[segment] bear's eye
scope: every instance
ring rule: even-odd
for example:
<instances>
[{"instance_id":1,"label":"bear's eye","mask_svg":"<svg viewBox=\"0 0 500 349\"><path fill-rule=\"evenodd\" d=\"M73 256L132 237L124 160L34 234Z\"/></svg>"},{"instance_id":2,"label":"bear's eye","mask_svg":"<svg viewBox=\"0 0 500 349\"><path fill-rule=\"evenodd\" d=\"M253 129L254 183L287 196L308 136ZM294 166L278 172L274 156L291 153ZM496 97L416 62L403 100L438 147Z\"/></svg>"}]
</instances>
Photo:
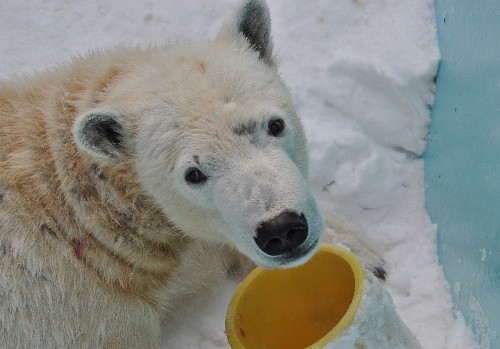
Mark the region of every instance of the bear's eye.
<instances>
[{"instance_id":1,"label":"bear's eye","mask_svg":"<svg viewBox=\"0 0 500 349\"><path fill-rule=\"evenodd\" d=\"M283 135L283 132L285 128L285 123L283 119L279 118L274 118L269 121L268 126L268 134L274 137L279 137Z\"/></svg>"},{"instance_id":2,"label":"bear's eye","mask_svg":"<svg viewBox=\"0 0 500 349\"><path fill-rule=\"evenodd\" d=\"M207 178L199 169L195 168L192 168L188 169L185 175L185 179L187 183L194 184L201 184L205 182L206 182Z\"/></svg>"}]
</instances>

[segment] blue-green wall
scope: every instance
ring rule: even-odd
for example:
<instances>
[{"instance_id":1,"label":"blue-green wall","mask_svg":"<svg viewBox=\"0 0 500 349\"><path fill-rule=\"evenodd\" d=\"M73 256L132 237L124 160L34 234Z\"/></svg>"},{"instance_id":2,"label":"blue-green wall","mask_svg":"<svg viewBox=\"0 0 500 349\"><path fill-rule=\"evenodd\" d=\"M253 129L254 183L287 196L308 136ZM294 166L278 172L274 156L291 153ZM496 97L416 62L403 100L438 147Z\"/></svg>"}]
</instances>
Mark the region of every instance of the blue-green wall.
<instances>
[{"instance_id":1,"label":"blue-green wall","mask_svg":"<svg viewBox=\"0 0 500 349\"><path fill-rule=\"evenodd\" d=\"M435 103L432 109L432 118L427 151L425 155L426 179L426 199L427 209L432 221L438 225L439 257L451 286L456 306L463 312L467 322L475 332L482 349L500 349L500 0L436 0L436 16L442 60L438 72Z\"/></svg>"}]
</instances>

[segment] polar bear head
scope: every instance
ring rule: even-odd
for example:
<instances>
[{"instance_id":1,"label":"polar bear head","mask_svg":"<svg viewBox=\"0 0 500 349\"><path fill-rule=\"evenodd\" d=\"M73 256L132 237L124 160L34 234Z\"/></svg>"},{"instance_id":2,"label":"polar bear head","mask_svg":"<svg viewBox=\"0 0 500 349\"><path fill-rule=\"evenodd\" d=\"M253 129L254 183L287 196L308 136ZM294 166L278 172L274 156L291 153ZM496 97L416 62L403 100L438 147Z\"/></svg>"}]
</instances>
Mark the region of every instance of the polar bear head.
<instances>
[{"instance_id":1,"label":"polar bear head","mask_svg":"<svg viewBox=\"0 0 500 349\"><path fill-rule=\"evenodd\" d=\"M133 159L135 172L145 192L153 199L176 228L188 236L227 244L237 249L259 265L270 268L295 266L307 260L317 247L322 229L322 220L307 181L307 152L304 131L286 87L279 75L272 51L269 9L263 0L249 0L241 3L233 17L228 20L214 41L147 49L144 53L133 52L126 72L107 92L102 101L81 113L74 124L73 133L77 145L99 161L111 163L121 161L125 153Z\"/></svg>"}]
</instances>

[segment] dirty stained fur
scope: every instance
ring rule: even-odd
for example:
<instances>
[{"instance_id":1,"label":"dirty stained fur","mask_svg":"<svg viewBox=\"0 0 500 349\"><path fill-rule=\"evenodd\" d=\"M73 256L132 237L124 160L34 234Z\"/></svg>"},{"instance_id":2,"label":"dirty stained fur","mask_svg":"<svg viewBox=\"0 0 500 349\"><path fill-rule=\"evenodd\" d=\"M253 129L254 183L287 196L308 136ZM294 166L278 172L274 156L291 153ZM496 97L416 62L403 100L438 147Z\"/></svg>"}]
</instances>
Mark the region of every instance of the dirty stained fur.
<instances>
[{"instance_id":1,"label":"dirty stained fur","mask_svg":"<svg viewBox=\"0 0 500 349\"><path fill-rule=\"evenodd\" d=\"M305 137L286 87L279 76L273 56L268 8L263 0L243 0L215 40L176 47L120 48L73 59L70 63L31 77L19 77L0 83L0 348L157 348L159 344L160 321L168 322L179 307L236 270L242 277L256 264L283 266L301 263L313 253L322 229L322 220L307 185L307 153ZM260 221L270 219L285 210L304 214L310 227L301 261L267 257L253 243L252 230ZM273 179L273 163L291 170L289 182L296 184L292 189L277 181L274 195L284 195L291 198L268 197L265 202L249 208L257 218L239 211L220 212L230 195L269 194L269 186L261 181ZM233 178L248 178L239 169L254 171L256 179L247 185L257 188L250 193L238 189L221 195L218 189L231 187ZM205 182L186 184L183 169L197 167L208 173ZM287 127L278 138L263 129L276 114ZM374 252L359 248L372 269L382 264ZM245 159L244 165L228 160L228 153ZM255 197L243 197L242 202L256 203ZM231 218L241 215L241 227ZM208 204L214 195L217 209ZM330 219L326 227L337 224Z\"/></svg>"},{"instance_id":2,"label":"dirty stained fur","mask_svg":"<svg viewBox=\"0 0 500 349\"><path fill-rule=\"evenodd\" d=\"M68 66L28 79L23 78L1 83L0 88L0 298L0 347L91 348L153 348L158 346L160 314L174 305L176 299L200 289L212 277L220 277L238 261L232 249L207 242L202 244L177 231L142 188L135 174L133 155L124 153L119 164L96 162L90 155L78 150L73 140L72 129L75 118L83 110L96 107L121 76L130 74L148 52L132 49L122 48L104 55L95 54L83 59L77 58ZM205 261L213 270L193 265L188 256L218 256Z\"/></svg>"}]
</instances>

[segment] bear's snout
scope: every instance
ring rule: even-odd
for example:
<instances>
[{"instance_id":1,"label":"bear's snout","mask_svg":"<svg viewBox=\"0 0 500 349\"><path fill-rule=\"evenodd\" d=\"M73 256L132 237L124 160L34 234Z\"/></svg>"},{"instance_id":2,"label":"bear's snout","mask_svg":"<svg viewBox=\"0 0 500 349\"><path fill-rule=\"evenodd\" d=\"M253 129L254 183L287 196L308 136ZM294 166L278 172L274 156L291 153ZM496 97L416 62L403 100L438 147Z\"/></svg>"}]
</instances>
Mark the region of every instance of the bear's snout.
<instances>
[{"instance_id":1,"label":"bear's snout","mask_svg":"<svg viewBox=\"0 0 500 349\"><path fill-rule=\"evenodd\" d=\"M259 248L265 253L271 256L276 256L288 253L293 253L295 249L301 245L307 238L308 234L308 224L303 214L299 215L293 212L285 211L276 217L268 221L259 224L255 240Z\"/></svg>"}]
</instances>

